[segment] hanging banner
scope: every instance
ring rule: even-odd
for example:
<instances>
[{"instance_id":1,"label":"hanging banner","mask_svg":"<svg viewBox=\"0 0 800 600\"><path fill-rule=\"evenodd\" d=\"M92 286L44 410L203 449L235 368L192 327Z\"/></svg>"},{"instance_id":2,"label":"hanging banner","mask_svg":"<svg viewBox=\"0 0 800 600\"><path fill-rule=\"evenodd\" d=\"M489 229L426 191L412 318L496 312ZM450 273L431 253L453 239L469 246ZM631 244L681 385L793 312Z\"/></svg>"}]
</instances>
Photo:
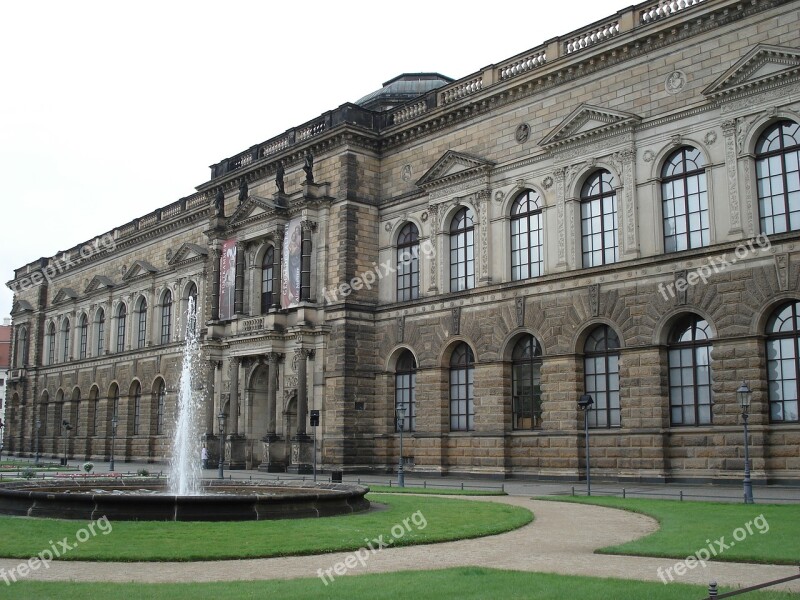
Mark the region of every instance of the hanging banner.
<instances>
[{"instance_id":1,"label":"hanging banner","mask_svg":"<svg viewBox=\"0 0 800 600\"><path fill-rule=\"evenodd\" d=\"M234 315L235 282L236 270L236 239L225 240L222 246L222 252L220 260L220 281L219 304L219 318L223 321L232 319Z\"/></svg>"},{"instance_id":2,"label":"hanging banner","mask_svg":"<svg viewBox=\"0 0 800 600\"><path fill-rule=\"evenodd\" d=\"M282 252L281 295L281 305L283 309L291 308L298 305L300 301L300 291L302 252L302 234L301 217L295 217L288 222L285 232Z\"/></svg>"}]
</instances>

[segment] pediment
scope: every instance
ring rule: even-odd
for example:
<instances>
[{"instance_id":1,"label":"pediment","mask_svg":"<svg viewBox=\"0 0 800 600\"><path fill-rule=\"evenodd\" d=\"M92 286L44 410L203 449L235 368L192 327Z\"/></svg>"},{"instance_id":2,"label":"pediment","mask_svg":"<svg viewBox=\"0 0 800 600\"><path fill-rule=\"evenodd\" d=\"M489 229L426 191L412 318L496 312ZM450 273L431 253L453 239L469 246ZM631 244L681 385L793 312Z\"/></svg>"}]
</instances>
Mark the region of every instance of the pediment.
<instances>
[{"instance_id":1,"label":"pediment","mask_svg":"<svg viewBox=\"0 0 800 600\"><path fill-rule=\"evenodd\" d=\"M13 303L11 314L12 316L26 312L33 312L33 307L27 300L20 299Z\"/></svg>"},{"instance_id":2,"label":"pediment","mask_svg":"<svg viewBox=\"0 0 800 600\"><path fill-rule=\"evenodd\" d=\"M272 214L276 207L273 202L257 196L251 195L239 205L229 219L228 223L228 227L235 226L237 223L255 218L263 214Z\"/></svg>"},{"instance_id":3,"label":"pediment","mask_svg":"<svg viewBox=\"0 0 800 600\"><path fill-rule=\"evenodd\" d=\"M763 44L758 44L734 64L713 83L703 91L704 96L713 97L722 96L749 90L753 88L767 86L781 79L789 77L796 77L800 71L800 50L785 47Z\"/></svg>"},{"instance_id":4,"label":"pediment","mask_svg":"<svg viewBox=\"0 0 800 600\"><path fill-rule=\"evenodd\" d=\"M428 188L451 183L459 179L463 179L481 175L492 169L495 163L469 155L449 150L438 159L433 165L416 183L419 187Z\"/></svg>"},{"instance_id":5,"label":"pediment","mask_svg":"<svg viewBox=\"0 0 800 600\"><path fill-rule=\"evenodd\" d=\"M66 287L60 289L57 293L53 299L53 304L57 304L70 301L78 298L78 295L72 288Z\"/></svg>"},{"instance_id":6,"label":"pediment","mask_svg":"<svg viewBox=\"0 0 800 600\"><path fill-rule=\"evenodd\" d=\"M156 267L144 260L136 260L130 268L128 268L123 276L123 280L127 281L151 275L157 272Z\"/></svg>"},{"instance_id":7,"label":"pediment","mask_svg":"<svg viewBox=\"0 0 800 600\"><path fill-rule=\"evenodd\" d=\"M105 276L94 276L87 286L84 293L88 294L102 289L112 288L114 285L111 279Z\"/></svg>"},{"instance_id":8,"label":"pediment","mask_svg":"<svg viewBox=\"0 0 800 600\"><path fill-rule=\"evenodd\" d=\"M208 253L207 249L200 245L189 243L185 243L181 245L168 262L168 265L172 266L181 263L199 260L204 260Z\"/></svg>"},{"instance_id":9,"label":"pediment","mask_svg":"<svg viewBox=\"0 0 800 600\"><path fill-rule=\"evenodd\" d=\"M543 147L552 147L575 142L620 128L637 124L641 121L640 117L632 113L614 110L587 104L582 104L575 109L555 128L545 137L538 144Z\"/></svg>"}]
</instances>

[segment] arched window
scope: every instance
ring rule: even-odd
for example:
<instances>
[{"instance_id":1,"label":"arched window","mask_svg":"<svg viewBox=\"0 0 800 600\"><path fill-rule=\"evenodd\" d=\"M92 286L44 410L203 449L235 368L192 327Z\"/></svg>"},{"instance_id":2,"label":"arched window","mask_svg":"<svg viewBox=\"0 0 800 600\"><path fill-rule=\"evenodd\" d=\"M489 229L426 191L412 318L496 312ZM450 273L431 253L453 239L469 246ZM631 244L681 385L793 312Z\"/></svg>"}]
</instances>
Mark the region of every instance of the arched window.
<instances>
[{"instance_id":1,"label":"arched window","mask_svg":"<svg viewBox=\"0 0 800 600\"><path fill-rule=\"evenodd\" d=\"M135 382L131 393L133 406L133 435L140 435L141 405L141 387L139 383Z\"/></svg>"},{"instance_id":2,"label":"arched window","mask_svg":"<svg viewBox=\"0 0 800 600\"><path fill-rule=\"evenodd\" d=\"M168 344L171 340L172 307L172 294L170 290L166 290L163 296L161 310L161 344Z\"/></svg>"},{"instance_id":3,"label":"arched window","mask_svg":"<svg viewBox=\"0 0 800 600\"><path fill-rule=\"evenodd\" d=\"M88 344L88 319L85 313L80 317L79 327L80 331L79 352L79 358L84 360L87 356Z\"/></svg>"},{"instance_id":4,"label":"arched window","mask_svg":"<svg viewBox=\"0 0 800 600\"><path fill-rule=\"evenodd\" d=\"M776 123L763 132L756 143L756 172L761 232L767 235L800 229L800 142L800 125L791 121L785 120Z\"/></svg>"},{"instance_id":5,"label":"arched window","mask_svg":"<svg viewBox=\"0 0 800 600\"><path fill-rule=\"evenodd\" d=\"M164 419L165 411L166 389L165 383L162 378L159 382L156 392L156 434L161 436L164 432Z\"/></svg>"},{"instance_id":6,"label":"arched window","mask_svg":"<svg viewBox=\"0 0 800 600\"><path fill-rule=\"evenodd\" d=\"M450 228L450 291L453 292L475 288L474 251L474 223L472 210L463 206L455 215L451 221Z\"/></svg>"},{"instance_id":7,"label":"arched window","mask_svg":"<svg viewBox=\"0 0 800 600\"><path fill-rule=\"evenodd\" d=\"M48 360L47 364L51 365L55 364L56 331L55 324L51 322L48 327L47 337L48 355Z\"/></svg>"},{"instance_id":8,"label":"arched window","mask_svg":"<svg viewBox=\"0 0 800 600\"><path fill-rule=\"evenodd\" d=\"M798 422L798 377L800 377L800 302L793 301L783 305L774 311L769 320L766 329L767 338L766 345L770 417L771 422Z\"/></svg>"},{"instance_id":9,"label":"arched window","mask_svg":"<svg viewBox=\"0 0 800 600\"><path fill-rule=\"evenodd\" d=\"M137 315L137 348L141 349L145 347L147 340L147 302L145 298L141 297L138 304Z\"/></svg>"},{"instance_id":10,"label":"arched window","mask_svg":"<svg viewBox=\"0 0 800 600\"><path fill-rule=\"evenodd\" d=\"M526 334L516 344L512 353L512 419L513 429L524 430L541 428L541 417L542 413L541 404L540 374L542 361L541 356L541 348L537 340L532 335Z\"/></svg>"},{"instance_id":11,"label":"arched window","mask_svg":"<svg viewBox=\"0 0 800 600\"><path fill-rule=\"evenodd\" d=\"M107 429L107 437L111 437L112 433L110 420L115 416L119 419L119 386L115 383L113 383L109 390L108 396L110 405L109 408L109 426Z\"/></svg>"},{"instance_id":12,"label":"arched window","mask_svg":"<svg viewBox=\"0 0 800 600\"><path fill-rule=\"evenodd\" d=\"M196 325L198 310L198 290L196 284L192 282L187 291L187 330L196 331Z\"/></svg>"},{"instance_id":13,"label":"arched window","mask_svg":"<svg viewBox=\"0 0 800 600\"><path fill-rule=\"evenodd\" d=\"M262 314L267 314L273 303L273 287L275 251L273 246L269 246L266 251L262 262L261 310Z\"/></svg>"},{"instance_id":14,"label":"arched window","mask_svg":"<svg viewBox=\"0 0 800 600\"><path fill-rule=\"evenodd\" d=\"M97 334L96 342L97 356L101 356L104 351L105 323L105 319L104 310L100 309L97 314L96 321L96 336Z\"/></svg>"},{"instance_id":15,"label":"arched window","mask_svg":"<svg viewBox=\"0 0 800 600\"><path fill-rule=\"evenodd\" d=\"M301 241L302 239L301 248L300 297L300 301L310 301L311 277L311 265L312 247L311 230L307 227L303 226L302 228Z\"/></svg>"},{"instance_id":16,"label":"arched window","mask_svg":"<svg viewBox=\"0 0 800 600\"><path fill-rule=\"evenodd\" d=\"M396 367L395 378L395 409L405 409L404 431L415 431L416 409L415 389L416 385L416 370L417 366L413 355L410 351L405 350L398 359ZM395 418L395 430L399 431L397 420Z\"/></svg>"},{"instance_id":17,"label":"arched window","mask_svg":"<svg viewBox=\"0 0 800 600\"><path fill-rule=\"evenodd\" d=\"M90 392L88 410L89 410L88 419L88 428L87 435L94 436L97 434L97 427L99 408L99 390L96 385L91 388Z\"/></svg>"},{"instance_id":18,"label":"arched window","mask_svg":"<svg viewBox=\"0 0 800 600\"><path fill-rule=\"evenodd\" d=\"M127 310L124 303L120 303L117 314L117 353L125 351L125 338L126 326Z\"/></svg>"},{"instance_id":19,"label":"arched window","mask_svg":"<svg viewBox=\"0 0 800 600\"><path fill-rule=\"evenodd\" d=\"M620 427L619 366L619 352L620 344L617 335L610 327L603 325L594 329L586 340L584 347L584 368L585 392L593 397L594 403L588 415L590 427L601 428Z\"/></svg>"},{"instance_id":20,"label":"arched window","mask_svg":"<svg viewBox=\"0 0 800 600\"><path fill-rule=\"evenodd\" d=\"M474 358L472 350L467 344L462 342L454 350L451 356L449 373L450 385L450 431L468 431L474 429L474 398L473 394L474 378Z\"/></svg>"},{"instance_id":21,"label":"arched window","mask_svg":"<svg viewBox=\"0 0 800 600\"><path fill-rule=\"evenodd\" d=\"M40 411L39 421L38 425L40 429L40 437L46 437L48 429L49 405L49 394L45 391L42 396ZM35 422L34 427L38 426Z\"/></svg>"},{"instance_id":22,"label":"arched window","mask_svg":"<svg viewBox=\"0 0 800 600\"><path fill-rule=\"evenodd\" d=\"M618 262L618 251L617 198L613 183L613 177L608 170L598 170L587 179L583 186L581 193L581 219L583 267L590 267Z\"/></svg>"},{"instance_id":23,"label":"arched window","mask_svg":"<svg viewBox=\"0 0 800 600\"><path fill-rule=\"evenodd\" d=\"M511 208L511 246L512 280L522 280L542 275L542 203L540 195L536 192L529 190L518 195Z\"/></svg>"},{"instance_id":24,"label":"arched window","mask_svg":"<svg viewBox=\"0 0 800 600\"><path fill-rule=\"evenodd\" d=\"M711 350L711 331L708 322L692 314L677 322L670 333L668 358L669 362L670 413L672 426L691 425L705 425L712 423L711 376L710 354Z\"/></svg>"},{"instance_id":25,"label":"arched window","mask_svg":"<svg viewBox=\"0 0 800 600\"><path fill-rule=\"evenodd\" d=\"M672 252L708 246L710 242L708 204L704 156L698 149L686 146L677 150L666 159L661 172L662 181L661 185L665 252Z\"/></svg>"},{"instance_id":26,"label":"arched window","mask_svg":"<svg viewBox=\"0 0 800 600\"><path fill-rule=\"evenodd\" d=\"M26 366L28 362L29 346L29 339L27 326L21 326L17 333L17 340L15 348L16 356L16 368L22 368Z\"/></svg>"},{"instance_id":27,"label":"arched window","mask_svg":"<svg viewBox=\"0 0 800 600\"><path fill-rule=\"evenodd\" d=\"M419 233L417 227L412 223L406 223L398 235L396 254L397 266L397 293L396 298L398 302L414 300L419 299Z\"/></svg>"},{"instance_id":28,"label":"arched window","mask_svg":"<svg viewBox=\"0 0 800 600\"><path fill-rule=\"evenodd\" d=\"M62 350L62 362L67 362L70 358L70 323L69 319L65 318L62 324L62 341L63 345Z\"/></svg>"}]
</instances>

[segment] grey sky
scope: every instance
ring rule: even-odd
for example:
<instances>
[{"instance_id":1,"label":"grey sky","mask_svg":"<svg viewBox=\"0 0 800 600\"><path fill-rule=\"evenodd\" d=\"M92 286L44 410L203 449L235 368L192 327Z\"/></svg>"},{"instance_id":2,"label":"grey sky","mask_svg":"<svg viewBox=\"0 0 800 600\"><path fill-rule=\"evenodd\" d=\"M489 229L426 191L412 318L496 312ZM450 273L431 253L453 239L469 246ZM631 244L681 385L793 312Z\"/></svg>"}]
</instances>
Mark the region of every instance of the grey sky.
<instances>
[{"instance_id":1,"label":"grey sky","mask_svg":"<svg viewBox=\"0 0 800 600\"><path fill-rule=\"evenodd\" d=\"M402 72L433 71L459 78L618 11L622 4L581 0L547 3L500 0L479 4L409 0L396 4L370 2L136 1L5 2L0 27L0 54L3 58L0 100L0 175L2 179L2 247L0 269L3 284L13 278L13 269L81 243L190 193L210 176L207 166L349 101L354 101ZM9 315L13 293L3 285L0 293L0 317Z\"/></svg>"}]
</instances>

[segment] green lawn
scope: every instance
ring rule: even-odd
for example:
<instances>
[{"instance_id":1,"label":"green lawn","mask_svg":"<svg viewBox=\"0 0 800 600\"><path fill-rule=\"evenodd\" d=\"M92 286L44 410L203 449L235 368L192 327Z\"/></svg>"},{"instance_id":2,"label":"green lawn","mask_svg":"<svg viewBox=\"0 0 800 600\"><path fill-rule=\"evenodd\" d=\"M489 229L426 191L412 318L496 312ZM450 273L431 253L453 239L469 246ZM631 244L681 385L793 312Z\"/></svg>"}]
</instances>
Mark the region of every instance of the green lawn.
<instances>
[{"instance_id":1,"label":"green lawn","mask_svg":"<svg viewBox=\"0 0 800 600\"><path fill-rule=\"evenodd\" d=\"M713 560L781 564L800 564L800 505L755 504L751 505L726 503L694 502L671 500L618 498L614 497L574 497L566 496L541 499L594 504L620 508L652 516L660 522L660 530L650 535L624 544L602 548L599 553L682 558L706 549ZM736 541L735 535L742 539Z\"/></svg>"},{"instance_id":2,"label":"green lawn","mask_svg":"<svg viewBox=\"0 0 800 600\"><path fill-rule=\"evenodd\" d=\"M283 581L248 582L226 582L202 584L108 584L20 582L3 589L4 599L85 600L115 598L186 600L213 598L217 600L274 598L284 600L343 599L395 600L399 598L412 598L416 600L455 598L462 600L515 600L519 599L558 600L577 598L584 600L638 600L645 598L652 600L698 600L706 596L706 587L675 583L665 584L624 580L554 575L465 567L436 571L418 571L370 575L344 576L326 585L318 578ZM798 600L800 594L759 592L741 597L756 597L760 600Z\"/></svg>"},{"instance_id":3,"label":"green lawn","mask_svg":"<svg viewBox=\"0 0 800 600\"><path fill-rule=\"evenodd\" d=\"M499 490L475 490L452 488L435 488L411 487L407 486L402 488L394 486L391 487L367 484L372 492L379 493L404 494L421 494L444 495L475 496L505 496L508 494Z\"/></svg>"},{"instance_id":4,"label":"green lawn","mask_svg":"<svg viewBox=\"0 0 800 600\"><path fill-rule=\"evenodd\" d=\"M362 514L314 519L230 522L113 522L111 533L95 535L62 557L67 560L132 561L187 561L301 555L357 549L365 545L365 538L374 539L382 535L388 540L394 525L405 531L392 545L423 544L484 536L512 530L530 522L534 518L529 510L503 504L438 498L369 494L370 501L387 505L386 509ZM15 517L0 517L0 556L26 559L49 547L49 540L73 539L86 522L77 521ZM401 526L405 519L409 525Z\"/></svg>"}]
</instances>

